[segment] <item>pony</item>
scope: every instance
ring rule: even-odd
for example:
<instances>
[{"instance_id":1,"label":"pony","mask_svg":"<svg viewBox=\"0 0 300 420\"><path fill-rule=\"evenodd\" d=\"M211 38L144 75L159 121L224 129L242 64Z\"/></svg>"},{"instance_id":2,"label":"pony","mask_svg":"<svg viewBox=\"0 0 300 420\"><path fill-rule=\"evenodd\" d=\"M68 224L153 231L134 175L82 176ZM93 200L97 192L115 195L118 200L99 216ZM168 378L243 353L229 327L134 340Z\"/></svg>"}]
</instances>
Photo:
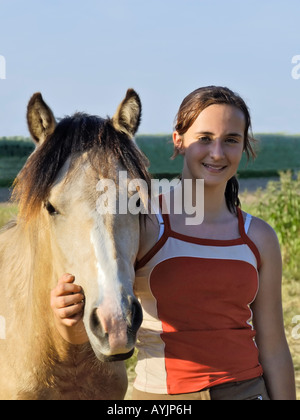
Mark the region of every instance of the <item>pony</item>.
<instances>
[{"instance_id":1,"label":"pony","mask_svg":"<svg viewBox=\"0 0 300 420\"><path fill-rule=\"evenodd\" d=\"M134 136L139 126L141 117L141 103L138 94L130 88L114 115L105 119L80 112L57 121L40 93L33 94L27 108L27 118L29 130L37 146L14 182L13 198L18 202L19 210L17 218L4 227L0 235L0 316L6 332L0 336L0 399L124 399L128 384L124 360L132 356L136 342L137 333L142 321L141 307L133 292L135 274L134 267L139 246L141 215L137 212L122 214L113 214L97 211L97 201L103 192L97 188L99 181L105 179L115 180L118 189L128 194L128 199L132 198L132 192L127 191L126 181L119 182L119 171L127 171L130 179L142 179L150 188L149 162L134 142ZM55 326L54 316L50 306L50 293L65 272L72 272L85 293L84 324L90 342L82 345L73 345L63 340Z\"/></svg>"}]
</instances>

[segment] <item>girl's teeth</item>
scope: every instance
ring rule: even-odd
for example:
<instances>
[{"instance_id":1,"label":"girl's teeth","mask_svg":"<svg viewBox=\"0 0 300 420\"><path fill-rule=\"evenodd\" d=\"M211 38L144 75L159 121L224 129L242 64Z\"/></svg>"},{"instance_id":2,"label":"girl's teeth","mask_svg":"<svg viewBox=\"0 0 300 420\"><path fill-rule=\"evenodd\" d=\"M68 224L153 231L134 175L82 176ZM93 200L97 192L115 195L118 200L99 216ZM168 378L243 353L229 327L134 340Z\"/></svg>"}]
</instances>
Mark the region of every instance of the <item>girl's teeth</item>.
<instances>
[{"instance_id":1,"label":"girl's teeth","mask_svg":"<svg viewBox=\"0 0 300 420\"><path fill-rule=\"evenodd\" d=\"M206 164L204 164L204 166L209 167L215 169L221 169L224 167L218 166L214 166Z\"/></svg>"},{"instance_id":2,"label":"girl's teeth","mask_svg":"<svg viewBox=\"0 0 300 420\"><path fill-rule=\"evenodd\" d=\"M222 170L224 168L226 167L218 166L214 166L206 164L202 164L206 167L214 170Z\"/></svg>"}]
</instances>

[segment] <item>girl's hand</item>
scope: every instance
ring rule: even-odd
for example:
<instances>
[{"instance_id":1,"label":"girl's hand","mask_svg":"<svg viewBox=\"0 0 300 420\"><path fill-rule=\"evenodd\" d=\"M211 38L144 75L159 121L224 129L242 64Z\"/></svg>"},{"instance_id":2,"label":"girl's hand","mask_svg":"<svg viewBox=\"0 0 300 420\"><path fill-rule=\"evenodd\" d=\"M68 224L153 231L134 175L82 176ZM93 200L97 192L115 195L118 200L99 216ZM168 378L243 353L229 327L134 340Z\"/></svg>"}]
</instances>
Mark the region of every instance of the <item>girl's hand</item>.
<instances>
[{"instance_id":1,"label":"girl's hand","mask_svg":"<svg viewBox=\"0 0 300 420\"><path fill-rule=\"evenodd\" d=\"M83 323L84 301L84 294L81 286L74 284L75 278L72 274L65 274L59 279L57 287L51 291L51 307L53 311L57 328L63 338L72 344L81 344L88 341L88 340Z\"/></svg>"},{"instance_id":2,"label":"girl's hand","mask_svg":"<svg viewBox=\"0 0 300 420\"><path fill-rule=\"evenodd\" d=\"M55 315L62 324L68 327L71 327L77 324L83 317L84 299L82 288L74 283L75 277L69 274L64 274L59 280L58 284L55 289L51 293L51 306Z\"/></svg>"}]
</instances>

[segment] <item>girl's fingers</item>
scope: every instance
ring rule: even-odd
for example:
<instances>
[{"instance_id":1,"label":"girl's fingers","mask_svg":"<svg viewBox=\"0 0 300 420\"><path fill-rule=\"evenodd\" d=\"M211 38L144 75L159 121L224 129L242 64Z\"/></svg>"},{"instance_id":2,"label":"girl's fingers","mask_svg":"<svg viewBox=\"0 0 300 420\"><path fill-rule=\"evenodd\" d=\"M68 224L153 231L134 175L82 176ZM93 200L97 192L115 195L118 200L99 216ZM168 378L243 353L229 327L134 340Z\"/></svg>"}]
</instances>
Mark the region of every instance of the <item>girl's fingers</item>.
<instances>
[{"instance_id":1,"label":"girl's fingers","mask_svg":"<svg viewBox=\"0 0 300 420\"><path fill-rule=\"evenodd\" d=\"M77 304L59 309L57 311L58 316L62 319L72 318L77 315L81 314L82 310L83 312L84 303L82 302L77 303Z\"/></svg>"},{"instance_id":2,"label":"girl's fingers","mask_svg":"<svg viewBox=\"0 0 300 420\"><path fill-rule=\"evenodd\" d=\"M82 322L83 312L83 311L78 314L70 318L66 318L60 321L66 326L69 327L73 327L79 323L81 320Z\"/></svg>"},{"instance_id":3,"label":"girl's fingers","mask_svg":"<svg viewBox=\"0 0 300 420\"><path fill-rule=\"evenodd\" d=\"M54 290L53 291L53 295L56 297L74 294L78 293L82 293L82 289L81 286L74 284L75 278L75 277L69 274L65 274L59 279L58 284Z\"/></svg>"},{"instance_id":4,"label":"girl's fingers","mask_svg":"<svg viewBox=\"0 0 300 420\"><path fill-rule=\"evenodd\" d=\"M55 303L56 308L59 309L67 307L78 304L79 303L83 303L84 299L84 295L81 293L76 293L78 294L74 294L57 297Z\"/></svg>"},{"instance_id":5,"label":"girl's fingers","mask_svg":"<svg viewBox=\"0 0 300 420\"><path fill-rule=\"evenodd\" d=\"M74 276L70 274L67 273L65 274L59 279L58 284L69 283L73 283L75 280L75 276Z\"/></svg>"}]
</instances>

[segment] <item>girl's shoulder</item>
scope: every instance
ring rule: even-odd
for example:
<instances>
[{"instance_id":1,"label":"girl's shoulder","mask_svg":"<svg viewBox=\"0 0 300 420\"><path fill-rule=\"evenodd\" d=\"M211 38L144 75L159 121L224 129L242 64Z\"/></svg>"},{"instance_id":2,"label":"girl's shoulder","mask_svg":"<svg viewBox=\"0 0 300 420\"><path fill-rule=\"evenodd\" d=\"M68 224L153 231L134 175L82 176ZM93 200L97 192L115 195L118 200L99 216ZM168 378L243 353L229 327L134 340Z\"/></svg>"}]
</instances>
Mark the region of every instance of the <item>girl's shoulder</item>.
<instances>
[{"instance_id":1,"label":"girl's shoulder","mask_svg":"<svg viewBox=\"0 0 300 420\"><path fill-rule=\"evenodd\" d=\"M274 229L265 221L257 217L252 216L250 226L248 232L248 236L256 246L261 255L262 261L268 258L278 257L280 254L280 247L277 235ZM244 221L247 217L247 213L243 212Z\"/></svg>"}]
</instances>

